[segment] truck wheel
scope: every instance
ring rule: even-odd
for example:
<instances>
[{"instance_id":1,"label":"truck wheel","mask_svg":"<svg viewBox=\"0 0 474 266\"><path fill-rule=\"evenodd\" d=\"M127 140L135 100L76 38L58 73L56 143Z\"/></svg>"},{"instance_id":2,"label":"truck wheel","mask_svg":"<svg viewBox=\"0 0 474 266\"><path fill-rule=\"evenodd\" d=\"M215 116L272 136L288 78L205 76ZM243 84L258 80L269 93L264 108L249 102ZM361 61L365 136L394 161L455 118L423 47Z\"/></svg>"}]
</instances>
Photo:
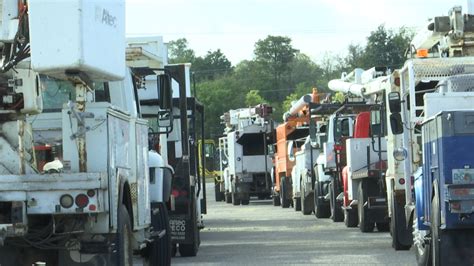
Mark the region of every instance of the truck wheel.
<instances>
[{"instance_id":1,"label":"truck wheel","mask_svg":"<svg viewBox=\"0 0 474 266\"><path fill-rule=\"evenodd\" d=\"M240 205L241 201L238 197L236 193L232 192L232 203L235 207L236 206Z\"/></svg>"},{"instance_id":2,"label":"truck wheel","mask_svg":"<svg viewBox=\"0 0 474 266\"><path fill-rule=\"evenodd\" d=\"M301 198L297 197L299 198L294 198L293 201L293 203L295 211L301 211L302 206L300 205L302 205Z\"/></svg>"},{"instance_id":3,"label":"truck wheel","mask_svg":"<svg viewBox=\"0 0 474 266\"><path fill-rule=\"evenodd\" d=\"M193 234L194 232L193 242L190 244L179 244L179 252L182 257L193 257L197 255L200 243L200 234L197 223L196 203L194 200L191 208L192 214L192 219L191 219Z\"/></svg>"},{"instance_id":4,"label":"truck wheel","mask_svg":"<svg viewBox=\"0 0 474 266\"><path fill-rule=\"evenodd\" d=\"M435 266L439 266L441 261L440 256L440 210L439 197L436 193L432 199L431 212L431 255L432 265ZM447 250L445 254L449 254L449 250Z\"/></svg>"},{"instance_id":5,"label":"truck wheel","mask_svg":"<svg viewBox=\"0 0 474 266\"><path fill-rule=\"evenodd\" d=\"M410 240L411 236L406 228L406 223L404 207L396 201L395 193L392 190L392 200L391 204L392 208L392 216L390 222L390 230L392 237L392 247L396 250L409 250L412 244L403 243L405 242L411 242ZM407 240L403 242L402 237L406 235Z\"/></svg>"},{"instance_id":6,"label":"truck wheel","mask_svg":"<svg viewBox=\"0 0 474 266\"><path fill-rule=\"evenodd\" d=\"M273 195L272 198L273 206L280 206L281 202L280 204L280 196L278 195Z\"/></svg>"},{"instance_id":7,"label":"truck wheel","mask_svg":"<svg viewBox=\"0 0 474 266\"><path fill-rule=\"evenodd\" d=\"M368 206L365 204L368 198L365 189L364 191L366 181L362 180L359 185L358 192L358 207L359 227L361 232L371 232L374 230L375 224L374 222L370 222L369 217L369 213Z\"/></svg>"},{"instance_id":8,"label":"truck wheel","mask_svg":"<svg viewBox=\"0 0 474 266\"><path fill-rule=\"evenodd\" d=\"M319 198L323 193L320 192L319 184L317 183L315 183L314 196L314 209L315 217L319 219L320 218L329 218L330 216L330 210L328 205L323 203L321 199L320 201Z\"/></svg>"},{"instance_id":9,"label":"truck wheel","mask_svg":"<svg viewBox=\"0 0 474 266\"><path fill-rule=\"evenodd\" d=\"M281 207L284 208L289 208L290 206L290 199L288 198L287 191L287 186L286 177L284 177L280 184L280 195Z\"/></svg>"},{"instance_id":10,"label":"truck wheel","mask_svg":"<svg viewBox=\"0 0 474 266\"><path fill-rule=\"evenodd\" d=\"M390 230L390 224L387 222L377 222L376 225L378 232L389 232Z\"/></svg>"},{"instance_id":11,"label":"truck wheel","mask_svg":"<svg viewBox=\"0 0 474 266\"><path fill-rule=\"evenodd\" d=\"M121 266L125 266L132 265L133 260L132 239L132 228L129 214L127 208L122 203L118 209L118 216L117 214L118 219L117 223L118 227L117 238L117 265Z\"/></svg>"},{"instance_id":12,"label":"truck wheel","mask_svg":"<svg viewBox=\"0 0 474 266\"><path fill-rule=\"evenodd\" d=\"M249 205L250 197L248 193L244 194L243 194L241 201L241 204L244 205Z\"/></svg>"},{"instance_id":13,"label":"truck wheel","mask_svg":"<svg viewBox=\"0 0 474 266\"><path fill-rule=\"evenodd\" d=\"M156 208L158 208L158 213L154 215L152 211L152 216L151 220L154 231L159 232L166 229L166 233L161 239L155 238L148 248L148 253L146 257L146 262L149 266L164 265L170 265L172 252L171 247L171 231L169 223L169 218L167 209L164 203L160 202L161 203L156 203Z\"/></svg>"},{"instance_id":14,"label":"truck wheel","mask_svg":"<svg viewBox=\"0 0 474 266\"><path fill-rule=\"evenodd\" d=\"M344 211L344 222L346 226L346 227L350 228L357 227L358 223L358 219L357 210L355 209L347 209L345 210Z\"/></svg>"},{"instance_id":15,"label":"truck wheel","mask_svg":"<svg viewBox=\"0 0 474 266\"><path fill-rule=\"evenodd\" d=\"M232 197L230 192L226 192L225 195L225 199L226 203L230 204L231 202L232 204Z\"/></svg>"},{"instance_id":16,"label":"truck wheel","mask_svg":"<svg viewBox=\"0 0 474 266\"><path fill-rule=\"evenodd\" d=\"M344 218L343 212L342 211L341 204L337 202L336 198L337 196L335 191L334 190L334 181L331 181L330 186L329 184L330 196L330 203L331 219L335 222L342 222Z\"/></svg>"},{"instance_id":17,"label":"truck wheel","mask_svg":"<svg viewBox=\"0 0 474 266\"><path fill-rule=\"evenodd\" d=\"M217 182L215 184L215 198L216 202L219 202L224 200L224 192L221 192L220 188L220 184L221 183Z\"/></svg>"},{"instance_id":18,"label":"truck wheel","mask_svg":"<svg viewBox=\"0 0 474 266\"><path fill-rule=\"evenodd\" d=\"M314 194L312 192L307 196L305 195L306 193L304 186L301 186L301 190L300 188L301 194L301 211L303 215L310 215L314 210L314 199L312 198Z\"/></svg>"},{"instance_id":19,"label":"truck wheel","mask_svg":"<svg viewBox=\"0 0 474 266\"><path fill-rule=\"evenodd\" d=\"M177 250L177 243L176 245L175 243L171 245L171 256L174 257L176 256Z\"/></svg>"},{"instance_id":20,"label":"truck wheel","mask_svg":"<svg viewBox=\"0 0 474 266\"><path fill-rule=\"evenodd\" d=\"M430 250L431 246L425 242L425 235L419 230L418 229L418 223L417 212L415 209L413 216L413 237L414 247L417 263L420 266L430 265L431 264L430 257Z\"/></svg>"}]
</instances>

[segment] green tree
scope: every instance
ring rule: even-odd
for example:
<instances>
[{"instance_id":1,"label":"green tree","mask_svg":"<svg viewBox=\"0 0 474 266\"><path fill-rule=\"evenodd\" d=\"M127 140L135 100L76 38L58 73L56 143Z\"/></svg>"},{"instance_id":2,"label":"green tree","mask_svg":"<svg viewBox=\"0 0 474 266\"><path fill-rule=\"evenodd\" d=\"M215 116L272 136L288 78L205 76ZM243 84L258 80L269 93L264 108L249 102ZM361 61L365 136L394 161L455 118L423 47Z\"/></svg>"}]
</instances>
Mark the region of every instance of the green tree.
<instances>
[{"instance_id":1,"label":"green tree","mask_svg":"<svg viewBox=\"0 0 474 266\"><path fill-rule=\"evenodd\" d=\"M188 48L188 42L186 38L182 38L175 40L168 43L169 58L168 62L173 64L176 63L193 63L196 57L195 58L195 53L193 49Z\"/></svg>"},{"instance_id":2,"label":"green tree","mask_svg":"<svg viewBox=\"0 0 474 266\"><path fill-rule=\"evenodd\" d=\"M274 86L276 89L280 89L282 86L281 82L282 80L282 76L290 71L290 64L295 57L298 50L293 48L291 44L291 40L289 37L277 36L269 36L262 40L258 40L255 44L254 54L255 54L256 61L263 65L269 72L273 76Z\"/></svg>"},{"instance_id":3,"label":"green tree","mask_svg":"<svg viewBox=\"0 0 474 266\"><path fill-rule=\"evenodd\" d=\"M192 66L193 70L197 75L198 81L205 79L213 79L218 76L224 74L229 73L232 69L232 64L222 52L219 48L215 51L208 51L204 57L199 57L195 58Z\"/></svg>"},{"instance_id":4,"label":"green tree","mask_svg":"<svg viewBox=\"0 0 474 266\"><path fill-rule=\"evenodd\" d=\"M266 102L262 96L260 95L258 90L250 90L246 95L245 102L247 107L248 106L255 106L259 104L264 103Z\"/></svg>"},{"instance_id":5,"label":"green tree","mask_svg":"<svg viewBox=\"0 0 474 266\"><path fill-rule=\"evenodd\" d=\"M397 31L386 29L384 25L380 25L376 30L371 32L367 39L367 43L363 58L364 68L367 68L375 66L386 66L393 69L401 67L405 60L405 51L409 46L410 41L414 35L410 31L405 28L401 28Z\"/></svg>"},{"instance_id":6,"label":"green tree","mask_svg":"<svg viewBox=\"0 0 474 266\"><path fill-rule=\"evenodd\" d=\"M345 101L345 97L344 93L340 92L337 92L332 98L332 102L343 103Z\"/></svg>"},{"instance_id":7,"label":"green tree","mask_svg":"<svg viewBox=\"0 0 474 266\"><path fill-rule=\"evenodd\" d=\"M284 111L285 112L289 111L292 105L292 102L296 101L302 96L297 96L299 95L295 92L296 93L292 93L287 96L286 97L282 104L282 108Z\"/></svg>"}]
</instances>

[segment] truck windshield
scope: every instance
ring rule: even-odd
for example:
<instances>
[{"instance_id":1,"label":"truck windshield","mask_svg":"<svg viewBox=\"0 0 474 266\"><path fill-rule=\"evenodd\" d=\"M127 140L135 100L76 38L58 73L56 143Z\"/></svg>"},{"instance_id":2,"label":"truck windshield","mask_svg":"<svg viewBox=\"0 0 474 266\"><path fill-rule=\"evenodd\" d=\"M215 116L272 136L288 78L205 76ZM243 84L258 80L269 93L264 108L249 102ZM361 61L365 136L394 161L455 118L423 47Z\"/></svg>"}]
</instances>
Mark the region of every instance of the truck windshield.
<instances>
[{"instance_id":1,"label":"truck windshield","mask_svg":"<svg viewBox=\"0 0 474 266\"><path fill-rule=\"evenodd\" d=\"M43 103L43 108L44 112L60 112L64 104L70 100L75 102L75 90L74 86L70 81L57 79L46 76L41 76L41 84ZM99 82L93 82L93 90L95 94L95 102L110 102L109 92L107 83Z\"/></svg>"},{"instance_id":2,"label":"truck windshield","mask_svg":"<svg viewBox=\"0 0 474 266\"><path fill-rule=\"evenodd\" d=\"M335 126L335 139L338 140L342 137L346 137L350 136L350 122L349 118L339 119Z\"/></svg>"}]
</instances>

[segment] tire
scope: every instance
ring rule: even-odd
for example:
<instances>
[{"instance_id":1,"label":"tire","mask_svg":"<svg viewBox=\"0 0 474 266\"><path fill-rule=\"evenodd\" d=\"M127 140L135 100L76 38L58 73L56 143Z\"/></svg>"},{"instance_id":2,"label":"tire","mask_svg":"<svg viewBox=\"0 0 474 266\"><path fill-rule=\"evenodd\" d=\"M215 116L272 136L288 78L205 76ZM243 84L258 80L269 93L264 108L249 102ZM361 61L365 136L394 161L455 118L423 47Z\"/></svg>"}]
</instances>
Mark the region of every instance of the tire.
<instances>
[{"instance_id":1,"label":"tire","mask_svg":"<svg viewBox=\"0 0 474 266\"><path fill-rule=\"evenodd\" d=\"M280 196L278 195L273 195L272 199L273 205L274 206L280 206L281 204L280 200Z\"/></svg>"},{"instance_id":2,"label":"tire","mask_svg":"<svg viewBox=\"0 0 474 266\"><path fill-rule=\"evenodd\" d=\"M380 232L389 232L390 230L390 224L387 222L378 222L376 223L377 231Z\"/></svg>"},{"instance_id":3,"label":"tire","mask_svg":"<svg viewBox=\"0 0 474 266\"><path fill-rule=\"evenodd\" d=\"M116 241L117 251L117 261L116 265L121 266L127 266L132 265L133 261L132 238L132 227L129 214L127 208L122 203L118 209L118 222L117 220L118 229Z\"/></svg>"},{"instance_id":4,"label":"tire","mask_svg":"<svg viewBox=\"0 0 474 266\"><path fill-rule=\"evenodd\" d=\"M346 227L350 228L357 227L358 223L358 214L356 209L348 209L344 210L344 222L346 226Z\"/></svg>"},{"instance_id":5,"label":"tire","mask_svg":"<svg viewBox=\"0 0 474 266\"><path fill-rule=\"evenodd\" d=\"M431 261L433 266L439 266L441 260L440 255L440 210L439 197L436 193L432 199L431 212L431 217L430 215L431 221ZM449 254L449 251L445 253L445 254Z\"/></svg>"},{"instance_id":6,"label":"tire","mask_svg":"<svg viewBox=\"0 0 474 266\"><path fill-rule=\"evenodd\" d=\"M171 249L171 256L174 257L176 256L177 252L177 244L172 244Z\"/></svg>"},{"instance_id":7,"label":"tire","mask_svg":"<svg viewBox=\"0 0 474 266\"><path fill-rule=\"evenodd\" d=\"M226 192L225 195L225 202L229 204L233 203L232 202L232 197L230 192Z\"/></svg>"},{"instance_id":8,"label":"tire","mask_svg":"<svg viewBox=\"0 0 474 266\"><path fill-rule=\"evenodd\" d=\"M284 177L280 184L280 195L281 207L284 208L289 208L290 206L290 199L288 198L286 177Z\"/></svg>"},{"instance_id":9,"label":"tire","mask_svg":"<svg viewBox=\"0 0 474 266\"><path fill-rule=\"evenodd\" d=\"M302 206L300 205L302 205L301 198L294 198L293 200L294 210L297 211L301 211Z\"/></svg>"},{"instance_id":10,"label":"tire","mask_svg":"<svg viewBox=\"0 0 474 266\"><path fill-rule=\"evenodd\" d=\"M359 185L358 194L358 207L359 227L361 232L371 232L374 230L375 224L374 222L370 222L368 214L369 214L368 206L365 206L365 202L366 202L368 197L367 196L365 189L364 191L366 180L362 180Z\"/></svg>"},{"instance_id":11,"label":"tire","mask_svg":"<svg viewBox=\"0 0 474 266\"><path fill-rule=\"evenodd\" d=\"M241 201L236 194L237 193L232 193L232 203L235 207L236 206L240 205Z\"/></svg>"},{"instance_id":12,"label":"tire","mask_svg":"<svg viewBox=\"0 0 474 266\"><path fill-rule=\"evenodd\" d=\"M241 204L244 205L249 205L249 199L245 199L247 200L241 200Z\"/></svg>"},{"instance_id":13,"label":"tire","mask_svg":"<svg viewBox=\"0 0 474 266\"><path fill-rule=\"evenodd\" d=\"M153 215L153 211L152 210L151 222L154 229L159 232L166 229L166 234L161 239L155 238L148 248L148 253L146 257L146 261L147 265L152 266L167 266L171 264L172 249L169 219L168 212L165 203L156 203L156 208L158 208L158 214Z\"/></svg>"},{"instance_id":14,"label":"tire","mask_svg":"<svg viewBox=\"0 0 474 266\"><path fill-rule=\"evenodd\" d=\"M301 211L303 215L310 215L314 210L314 200L313 198L314 194L312 193L309 194L307 198L306 195L306 191L302 185L300 190L301 192Z\"/></svg>"},{"instance_id":15,"label":"tire","mask_svg":"<svg viewBox=\"0 0 474 266\"><path fill-rule=\"evenodd\" d=\"M329 188L330 192L330 205L331 219L335 222L342 222L344 219L344 215L341 206L341 204L337 202L336 198L337 196L334 190L334 181L331 181Z\"/></svg>"},{"instance_id":16,"label":"tire","mask_svg":"<svg viewBox=\"0 0 474 266\"><path fill-rule=\"evenodd\" d=\"M406 243L402 243L400 236L407 233L402 230L406 230L406 223L404 207L397 202L393 191L392 192L392 200L391 204L392 208L392 216L390 222L390 230L392 237L392 247L396 250L410 250L411 244L407 245ZM408 237L412 237L409 234Z\"/></svg>"},{"instance_id":17,"label":"tire","mask_svg":"<svg viewBox=\"0 0 474 266\"><path fill-rule=\"evenodd\" d=\"M215 183L215 198L216 202L219 202L224 200L224 192L221 192L220 189L220 183L216 182L218 183Z\"/></svg>"},{"instance_id":18,"label":"tire","mask_svg":"<svg viewBox=\"0 0 474 266\"><path fill-rule=\"evenodd\" d=\"M179 244L179 252L182 257L193 257L197 255L200 243L200 234L197 223L196 204L194 200L191 208L192 214L192 219L190 220L194 221L192 224L192 229L194 233L194 239L193 243L189 244ZM194 198L194 193L193 196Z\"/></svg>"},{"instance_id":19,"label":"tire","mask_svg":"<svg viewBox=\"0 0 474 266\"><path fill-rule=\"evenodd\" d=\"M430 244L426 244L425 240L425 236L421 234L421 233L418 229L418 225L417 212L415 209L413 216L413 235L414 243L413 245L418 266L424 266L431 265L430 250L431 247Z\"/></svg>"},{"instance_id":20,"label":"tire","mask_svg":"<svg viewBox=\"0 0 474 266\"><path fill-rule=\"evenodd\" d=\"M328 205L318 200L320 195L323 195L320 192L319 184L317 183L315 184L314 195L314 209L315 217L319 219L322 218L329 218L330 216L330 210Z\"/></svg>"}]
</instances>

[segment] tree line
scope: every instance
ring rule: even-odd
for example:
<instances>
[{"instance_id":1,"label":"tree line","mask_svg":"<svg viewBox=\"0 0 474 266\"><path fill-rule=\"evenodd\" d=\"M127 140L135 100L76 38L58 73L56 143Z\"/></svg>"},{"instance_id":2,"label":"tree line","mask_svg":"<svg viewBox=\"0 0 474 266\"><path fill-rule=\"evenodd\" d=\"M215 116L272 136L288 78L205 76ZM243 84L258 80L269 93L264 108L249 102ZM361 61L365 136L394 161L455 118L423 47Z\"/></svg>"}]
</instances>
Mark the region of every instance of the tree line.
<instances>
[{"instance_id":1,"label":"tree line","mask_svg":"<svg viewBox=\"0 0 474 266\"><path fill-rule=\"evenodd\" d=\"M347 48L347 54L343 56L326 54L320 62L316 63L311 58L294 47L290 38L285 36L269 36L256 42L254 46L254 59L241 61L234 66L221 50L209 51L203 56L196 56L195 52L190 48L186 39L182 38L169 42L169 63L192 63L191 70L195 82L197 99L205 105L205 117L206 137L215 138L221 135L224 127L220 123L220 116L231 109L253 106L262 103L266 103L272 106L274 110L273 117L277 122L281 122L283 113L289 109L291 102L312 91L312 88L317 88L319 92L328 92L327 83L332 79L340 77L342 72L350 72L356 67L367 69L376 66L384 66L394 69L401 67L405 60L405 53L413 36L412 32L403 27L395 30L387 28L383 25L379 25L367 38L366 45L350 44Z\"/></svg>"}]
</instances>

